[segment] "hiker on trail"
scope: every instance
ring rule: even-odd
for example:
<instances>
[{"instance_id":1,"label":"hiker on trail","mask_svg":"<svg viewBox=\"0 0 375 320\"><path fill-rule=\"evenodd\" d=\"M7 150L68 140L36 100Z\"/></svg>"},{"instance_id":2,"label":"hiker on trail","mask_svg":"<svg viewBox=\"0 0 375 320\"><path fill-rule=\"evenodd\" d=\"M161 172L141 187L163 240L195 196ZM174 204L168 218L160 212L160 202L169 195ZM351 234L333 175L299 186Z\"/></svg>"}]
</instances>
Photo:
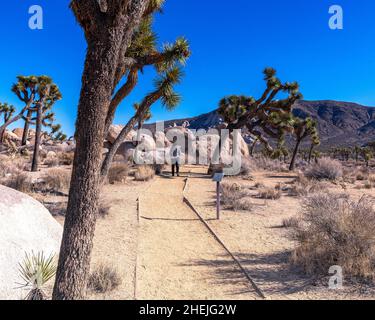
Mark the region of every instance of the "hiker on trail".
<instances>
[{"instance_id":1,"label":"hiker on trail","mask_svg":"<svg viewBox=\"0 0 375 320\"><path fill-rule=\"evenodd\" d=\"M181 146L177 145L174 145L173 147L172 145L171 152L172 168L172 175L174 178L176 172L178 177L180 176L179 171L180 173L181 156L182 152L181 150Z\"/></svg>"}]
</instances>

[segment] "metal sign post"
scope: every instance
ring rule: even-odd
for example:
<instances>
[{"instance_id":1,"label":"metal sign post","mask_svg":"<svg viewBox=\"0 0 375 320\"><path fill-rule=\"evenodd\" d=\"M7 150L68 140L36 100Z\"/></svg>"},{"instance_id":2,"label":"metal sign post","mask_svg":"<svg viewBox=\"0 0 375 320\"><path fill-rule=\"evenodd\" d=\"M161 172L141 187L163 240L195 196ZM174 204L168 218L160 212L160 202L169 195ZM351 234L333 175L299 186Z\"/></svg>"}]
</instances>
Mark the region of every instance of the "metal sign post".
<instances>
[{"instance_id":1,"label":"metal sign post","mask_svg":"<svg viewBox=\"0 0 375 320\"><path fill-rule=\"evenodd\" d=\"M217 220L220 220L220 201L221 203L220 194L220 184L224 177L224 173L215 173L213 177L213 181L216 182L216 189L217 197L216 202L217 216Z\"/></svg>"}]
</instances>

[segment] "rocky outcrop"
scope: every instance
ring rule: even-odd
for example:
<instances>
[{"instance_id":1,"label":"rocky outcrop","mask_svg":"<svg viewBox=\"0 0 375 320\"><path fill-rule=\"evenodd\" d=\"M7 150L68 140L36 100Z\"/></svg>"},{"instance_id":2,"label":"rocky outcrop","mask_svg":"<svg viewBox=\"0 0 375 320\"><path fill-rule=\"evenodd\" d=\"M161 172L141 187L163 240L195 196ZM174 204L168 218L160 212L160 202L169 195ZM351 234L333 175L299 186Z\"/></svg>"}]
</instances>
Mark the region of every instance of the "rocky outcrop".
<instances>
[{"instance_id":1,"label":"rocky outcrop","mask_svg":"<svg viewBox=\"0 0 375 320\"><path fill-rule=\"evenodd\" d=\"M1 192L0 204L0 300L16 300L23 299L28 292L19 288L22 283L19 273L19 263L22 263L26 253L33 253L43 252L47 257L51 254L58 254L62 235L62 228L54 219L45 207L31 197L0 185L0 194Z\"/></svg>"},{"instance_id":2,"label":"rocky outcrop","mask_svg":"<svg viewBox=\"0 0 375 320\"><path fill-rule=\"evenodd\" d=\"M117 138L120 134L124 126L118 125L111 125L107 136L105 140L106 140L110 143L113 144ZM132 130L127 136L125 140L127 141L131 141L136 134L136 131Z\"/></svg>"}]
</instances>

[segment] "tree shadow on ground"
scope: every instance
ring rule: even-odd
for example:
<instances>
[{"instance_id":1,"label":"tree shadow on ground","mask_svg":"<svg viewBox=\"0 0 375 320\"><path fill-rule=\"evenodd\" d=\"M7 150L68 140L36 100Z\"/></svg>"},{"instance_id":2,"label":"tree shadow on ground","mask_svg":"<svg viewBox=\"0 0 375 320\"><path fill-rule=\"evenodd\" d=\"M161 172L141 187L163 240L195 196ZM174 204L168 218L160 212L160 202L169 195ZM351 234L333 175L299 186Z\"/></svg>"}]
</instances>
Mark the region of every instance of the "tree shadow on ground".
<instances>
[{"instance_id":1,"label":"tree shadow on ground","mask_svg":"<svg viewBox=\"0 0 375 320\"><path fill-rule=\"evenodd\" d=\"M275 294L287 295L305 291L308 287L316 285L317 278L305 276L300 269L290 266L288 262L290 255L289 250L271 254L247 254L235 253L234 255L239 261L248 274L266 295ZM210 280L217 285L221 285L230 284L234 285L239 282L243 282L245 278L244 274L241 270L228 255L223 256L219 256L214 260L196 260L191 262L190 266L206 266L212 268L212 276ZM231 293L234 295L244 293L239 291Z\"/></svg>"}]
</instances>

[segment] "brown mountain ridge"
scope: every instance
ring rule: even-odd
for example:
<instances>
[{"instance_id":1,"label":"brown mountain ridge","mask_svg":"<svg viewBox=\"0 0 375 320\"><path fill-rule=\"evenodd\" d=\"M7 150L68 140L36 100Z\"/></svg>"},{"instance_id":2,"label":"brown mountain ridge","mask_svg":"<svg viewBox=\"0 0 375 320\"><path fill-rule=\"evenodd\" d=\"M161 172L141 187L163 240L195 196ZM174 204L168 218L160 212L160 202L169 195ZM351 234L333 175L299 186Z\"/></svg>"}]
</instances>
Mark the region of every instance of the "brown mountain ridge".
<instances>
[{"instance_id":1,"label":"brown mountain ridge","mask_svg":"<svg viewBox=\"0 0 375 320\"><path fill-rule=\"evenodd\" d=\"M292 113L301 118L311 117L318 121L319 129L322 143L321 148L340 147L348 147L358 145L364 145L369 142L375 141L375 108L361 105L355 103L334 101L330 100L308 101L301 100L295 103ZM187 120L190 124L190 129L208 129L216 126L221 122L221 118L215 109L214 111L194 117L167 121L165 123L166 126L181 125ZM155 125L148 125L147 127L151 128Z\"/></svg>"}]
</instances>

